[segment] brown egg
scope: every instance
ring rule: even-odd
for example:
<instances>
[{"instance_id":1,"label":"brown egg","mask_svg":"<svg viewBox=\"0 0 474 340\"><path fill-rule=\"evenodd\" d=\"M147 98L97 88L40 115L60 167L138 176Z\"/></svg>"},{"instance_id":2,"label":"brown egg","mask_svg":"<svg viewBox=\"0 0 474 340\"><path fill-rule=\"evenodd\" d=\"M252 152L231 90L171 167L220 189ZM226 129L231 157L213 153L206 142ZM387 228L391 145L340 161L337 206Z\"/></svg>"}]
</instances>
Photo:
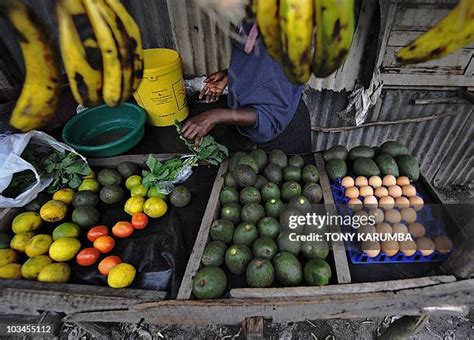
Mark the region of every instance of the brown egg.
<instances>
[{"instance_id":1,"label":"brown egg","mask_svg":"<svg viewBox=\"0 0 474 340\"><path fill-rule=\"evenodd\" d=\"M363 241L361 247L363 252L367 254L367 256L372 258L378 256L380 253L381 247L378 241Z\"/></svg>"},{"instance_id":2,"label":"brown egg","mask_svg":"<svg viewBox=\"0 0 474 340\"><path fill-rule=\"evenodd\" d=\"M435 249L435 245L433 241L429 238L425 237L421 237L416 240L417 249L421 252L423 256L428 256L432 254L433 253Z\"/></svg>"},{"instance_id":3,"label":"brown egg","mask_svg":"<svg viewBox=\"0 0 474 340\"><path fill-rule=\"evenodd\" d=\"M358 233L363 235L370 234L372 235L376 233L376 229L375 226L371 225L363 225L365 226L361 226L358 230Z\"/></svg>"},{"instance_id":4,"label":"brown egg","mask_svg":"<svg viewBox=\"0 0 474 340\"><path fill-rule=\"evenodd\" d=\"M346 188L353 187L354 187L355 183L353 178L349 176L347 176L343 178L341 182L341 185Z\"/></svg>"},{"instance_id":5,"label":"brown egg","mask_svg":"<svg viewBox=\"0 0 474 340\"><path fill-rule=\"evenodd\" d=\"M417 218L417 214L415 210L416 209L410 208L403 208L405 209L401 209L400 213L401 213L402 220L406 222L408 224L415 222Z\"/></svg>"},{"instance_id":6,"label":"brown egg","mask_svg":"<svg viewBox=\"0 0 474 340\"><path fill-rule=\"evenodd\" d=\"M401 176L397 178L396 184L400 186L401 187L406 186L404 185L409 185L410 183L410 181L408 177L406 176Z\"/></svg>"},{"instance_id":7,"label":"brown egg","mask_svg":"<svg viewBox=\"0 0 474 340\"><path fill-rule=\"evenodd\" d=\"M421 223L415 222L408 225L408 231L412 236L414 238L419 238L425 236L426 232L425 228Z\"/></svg>"},{"instance_id":8,"label":"brown egg","mask_svg":"<svg viewBox=\"0 0 474 340\"><path fill-rule=\"evenodd\" d=\"M393 197L394 198L401 197L402 195L402 189L397 185L392 185L394 186L389 186L388 189L389 196Z\"/></svg>"},{"instance_id":9,"label":"brown egg","mask_svg":"<svg viewBox=\"0 0 474 340\"><path fill-rule=\"evenodd\" d=\"M352 210L357 211L362 209L363 207L362 201L361 200L357 198L352 198L354 199L350 199L350 201L348 203L349 206Z\"/></svg>"},{"instance_id":10,"label":"brown egg","mask_svg":"<svg viewBox=\"0 0 474 340\"><path fill-rule=\"evenodd\" d=\"M366 196L364 199L364 206L370 209L375 208L377 207L378 203L377 198L374 196Z\"/></svg>"},{"instance_id":11,"label":"brown egg","mask_svg":"<svg viewBox=\"0 0 474 340\"><path fill-rule=\"evenodd\" d=\"M401 215L399 211L395 209L389 209L385 211L385 221L391 224L395 223L399 223L401 220Z\"/></svg>"},{"instance_id":12,"label":"brown egg","mask_svg":"<svg viewBox=\"0 0 474 340\"><path fill-rule=\"evenodd\" d=\"M410 205L409 199L405 197L397 197L395 200L395 207L399 209L408 208Z\"/></svg>"},{"instance_id":13,"label":"brown egg","mask_svg":"<svg viewBox=\"0 0 474 340\"><path fill-rule=\"evenodd\" d=\"M439 236L437 236L434 240L435 248L438 252L442 254L446 254L450 252L453 246L451 241L447 236L441 235Z\"/></svg>"},{"instance_id":14,"label":"brown egg","mask_svg":"<svg viewBox=\"0 0 474 340\"><path fill-rule=\"evenodd\" d=\"M359 192L358 188L354 187L349 187L348 189L347 187L345 193L346 197L350 198L351 199L360 197L359 196Z\"/></svg>"},{"instance_id":15,"label":"brown egg","mask_svg":"<svg viewBox=\"0 0 474 340\"><path fill-rule=\"evenodd\" d=\"M355 180L355 185L359 187L367 186L368 184L368 179L366 177L362 176L358 176Z\"/></svg>"},{"instance_id":16,"label":"brown egg","mask_svg":"<svg viewBox=\"0 0 474 340\"><path fill-rule=\"evenodd\" d=\"M373 188L375 189L381 187L382 185L382 179L378 176L371 176L369 179L369 185Z\"/></svg>"},{"instance_id":17,"label":"brown egg","mask_svg":"<svg viewBox=\"0 0 474 340\"><path fill-rule=\"evenodd\" d=\"M384 187L378 187L380 188L376 188L374 194L376 197L380 197L379 198L388 196L388 189Z\"/></svg>"},{"instance_id":18,"label":"brown egg","mask_svg":"<svg viewBox=\"0 0 474 340\"><path fill-rule=\"evenodd\" d=\"M364 186L359 189L359 195L363 197L372 196L373 196L374 192L372 187L370 186Z\"/></svg>"},{"instance_id":19,"label":"brown egg","mask_svg":"<svg viewBox=\"0 0 474 340\"><path fill-rule=\"evenodd\" d=\"M423 207L424 206L424 202L422 198L418 196L413 196L409 198L409 202L411 207L413 207L416 211L420 211Z\"/></svg>"},{"instance_id":20,"label":"brown egg","mask_svg":"<svg viewBox=\"0 0 474 340\"><path fill-rule=\"evenodd\" d=\"M358 222L355 222L359 224L359 226L367 225L368 218L368 214L367 212L363 210L359 210L354 213L353 217L358 216Z\"/></svg>"},{"instance_id":21,"label":"brown egg","mask_svg":"<svg viewBox=\"0 0 474 340\"><path fill-rule=\"evenodd\" d=\"M415 241L410 240L406 240L404 241L400 241L399 244L399 248L402 253L406 256L411 256L415 254L417 249L417 245Z\"/></svg>"},{"instance_id":22,"label":"brown egg","mask_svg":"<svg viewBox=\"0 0 474 340\"><path fill-rule=\"evenodd\" d=\"M406 185L402 187L402 194L407 197L417 196L416 195L416 188L412 185Z\"/></svg>"},{"instance_id":23,"label":"brown egg","mask_svg":"<svg viewBox=\"0 0 474 340\"><path fill-rule=\"evenodd\" d=\"M379 208L373 208L375 209L370 209L368 212L369 217L372 216L373 216L375 220L375 224L380 223L382 223L384 220L384 215L383 211Z\"/></svg>"},{"instance_id":24,"label":"brown egg","mask_svg":"<svg viewBox=\"0 0 474 340\"><path fill-rule=\"evenodd\" d=\"M380 234L384 235L387 234L392 234L392 227L387 223L380 223L375 226L376 230L377 233Z\"/></svg>"},{"instance_id":25,"label":"brown egg","mask_svg":"<svg viewBox=\"0 0 474 340\"><path fill-rule=\"evenodd\" d=\"M408 230L407 226L401 223L394 223L392 226L392 230L394 234L408 234Z\"/></svg>"},{"instance_id":26,"label":"brown egg","mask_svg":"<svg viewBox=\"0 0 474 340\"><path fill-rule=\"evenodd\" d=\"M381 243L381 249L386 255L390 257L395 255L398 253L399 249L399 245L397 241L386 241Z\"/></svg>"},{"instance_id":27,"label":"brown egg","mask_svg":"<svg viewBox=\"0 0 474 340\"><path fill-rule=\"evenodd\" d=\"M393 209L395 202L392 196L385 196L385 197L381 197L379 201L379 206L384 209L386 210Z\"/></svg>"},{"instance_id":28,"label":"brown egg","mask_svg":"<svg viewBox=\"0 0 474 340\"><path fill-rule=\"evenodd\" d=\"M382 182L384 186L389 187L395 185L396 185L396 178L392 175L386 175L385 177L384 175Z\"/></svg>"}]
</instances>

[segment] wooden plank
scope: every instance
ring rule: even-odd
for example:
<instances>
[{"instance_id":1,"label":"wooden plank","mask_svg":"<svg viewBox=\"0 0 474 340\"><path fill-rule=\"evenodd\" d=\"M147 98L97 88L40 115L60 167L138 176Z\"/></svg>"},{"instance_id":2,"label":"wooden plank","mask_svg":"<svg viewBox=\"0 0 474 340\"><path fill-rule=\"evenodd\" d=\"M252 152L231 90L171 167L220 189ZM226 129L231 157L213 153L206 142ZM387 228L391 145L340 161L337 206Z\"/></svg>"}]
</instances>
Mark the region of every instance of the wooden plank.
<instances>
[{"instance_id":1,"label":"wooden plank","mask_svg":"<svg viewBox=\"0 0 474 340\"><path fill-rule=\"evenodd\" d=\"M336 269L337 283L351 283L351 277L344 242L342 241L338 241L336 242L332 242L332 248ZM324 201L327 212L331 215L337 215L337 209L333 198L329 179L325 167L325 163L321 153L316 153L314 154L316 165L320 173L320 182L323 192ZM340 233L341 231L339 224L331 226L331 231L335 233Z\"/></svg>"},{"instance_id":2,"label":"wooden plank","mask_svg":"<svg viewBox=\"0 0 474 340\"><path fill-rule=\"evenodd\" d=\"M263 289L247 288L232 289L230 292L230 297L243 299L247 298L252 299L258 298L301 297L305 297L329 295L343 294L376 292L389 291L394 291L404 289L422 287L457 281L455 277L450 275L439 276L419 278L388 281L345 284L341 284L318 287L297 287L275 288L267 288Z\"/></svg>"},{"instance_id":3,"label":"wooden plank","mask_svg":"<svg viewBox=\"0 0 474 340\"><path fill-rule=\"evenodd\" d=\"M202 256L209 237L209 230L210 226L217 216L219 205L219 195L224 183L224 176L228 169L228 160L227 160L220 164L215 181L210 194L210 198L205 211L196 240L191 253L182 282L177 295L177 300L187 299L191 299L192 287L192 281L194 276L199 269Z\"/></svg>"}]
</instances>

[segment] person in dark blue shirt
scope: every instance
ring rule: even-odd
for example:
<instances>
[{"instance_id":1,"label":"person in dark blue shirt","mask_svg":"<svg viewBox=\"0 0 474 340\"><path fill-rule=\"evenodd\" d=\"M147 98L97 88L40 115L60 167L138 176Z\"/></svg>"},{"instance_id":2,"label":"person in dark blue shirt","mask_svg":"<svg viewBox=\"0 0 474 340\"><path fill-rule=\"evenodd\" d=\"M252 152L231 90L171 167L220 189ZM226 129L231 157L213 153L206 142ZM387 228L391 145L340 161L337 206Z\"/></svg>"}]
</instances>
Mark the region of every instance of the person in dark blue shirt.
<instances>
[{"instance_id":1,"label":"person in dark blue shirt","mask_svg":"<svg viewBox=\"0 0 474 340\"><path fill-rule=\"evenodd\" d=\"M206 135L218 124L234 125L239 133L264 150L280 149L287 153L293 154L310 153L311 149L310 119L308 110L302 99L303 85L291 83L285 76L281 65L272 58L266 51L261 39L257 39L251 52L247 51L243 43L234 42L229 69L211 74L206 78L205 83L199 97L209 102L216 102L227 85L229 90L228 99L228 107L209 110L187 120L183 128L183 133L186 138L194 139L197 146L202 137Z\"/></svg>"}]
</instances>

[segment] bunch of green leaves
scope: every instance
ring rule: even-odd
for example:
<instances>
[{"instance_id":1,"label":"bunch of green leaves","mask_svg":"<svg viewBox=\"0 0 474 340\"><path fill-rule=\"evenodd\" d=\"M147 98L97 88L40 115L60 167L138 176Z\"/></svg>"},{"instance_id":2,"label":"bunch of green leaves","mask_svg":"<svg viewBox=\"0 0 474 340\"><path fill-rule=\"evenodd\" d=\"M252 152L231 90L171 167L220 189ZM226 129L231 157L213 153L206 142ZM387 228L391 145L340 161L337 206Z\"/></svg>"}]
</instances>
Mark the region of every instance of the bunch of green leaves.
<instances>
[{"instance_id":1,"label":"bunch of green leaves","mask_svg":"<svg viewBox=\"0 0 474 340\"><path fill-rule=\"evenodd\" d=\"M189 165L186 159L184 162L182 159L175 158L167 160L163 163L158 160L152 155L150 154L147 159L146 164L149 170L143 170L142 175L142 184L148 188L154 185L157 185L162 182L171 182L175 179L179 172L184 166Z\"/></svg>"}]
</instances>

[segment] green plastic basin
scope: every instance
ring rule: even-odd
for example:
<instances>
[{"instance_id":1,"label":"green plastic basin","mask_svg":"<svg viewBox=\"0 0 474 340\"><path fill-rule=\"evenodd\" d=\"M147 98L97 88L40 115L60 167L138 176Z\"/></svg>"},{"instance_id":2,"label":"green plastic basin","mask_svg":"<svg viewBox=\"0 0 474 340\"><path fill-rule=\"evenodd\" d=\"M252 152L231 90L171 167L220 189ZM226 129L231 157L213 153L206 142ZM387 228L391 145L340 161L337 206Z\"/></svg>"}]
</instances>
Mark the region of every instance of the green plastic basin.
<instances>
[{"instance_id":1,"label":"green plastic basin","mask_svg":"<svg viewBox=\"0 0 474 340\"><path fill-rule=\"evenodd\" d=\"M104 105L85 110L68 121L63 130L62 135L63 140L77 151L86 155L93 157L110 157L122 154L129 150L138 144L143 137L144 133L144 127L146 120L146 113L141 107L128 103L124 103L119 106L114 108Z\"/></svg>"}]
</instances>

